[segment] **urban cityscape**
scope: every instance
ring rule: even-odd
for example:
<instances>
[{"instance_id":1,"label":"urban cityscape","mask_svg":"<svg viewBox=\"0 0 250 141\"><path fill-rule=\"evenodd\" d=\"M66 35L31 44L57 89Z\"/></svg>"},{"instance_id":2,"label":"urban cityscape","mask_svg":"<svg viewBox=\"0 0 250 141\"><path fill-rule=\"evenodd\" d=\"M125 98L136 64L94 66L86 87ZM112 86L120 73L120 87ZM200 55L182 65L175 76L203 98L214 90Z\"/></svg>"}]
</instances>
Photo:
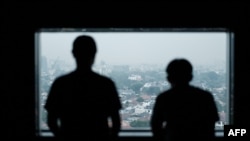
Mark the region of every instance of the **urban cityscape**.
<instances>
[{"instance_id":1,"label":"urban cityscape","mask_svg":"<svg viewBox=\"0 0 250 141\"><path fill-rule=\"evenodd\" d=\"M106 76L110 78L115 82L118 93L123 107L120 113L122 118L122 129L150 129L149 121L151 117L152 111L154 105L155 99L160 92L162 92L170 87L169 83L166 80L165 65L151 65L143 64L135 66L123 65L111 65L105 61L101 61L93 65L93 70L98 73L102 75ZM196 86L207 90L211 92L215 99L219 114L220 120L216 125L216 129L223 129L223 124L228 124L229 120L229 99L226 68L224 63L224 65L214 66L194 66L194 71L193 73L194 77L191 83ZM68 64L62 60L51 60L43 56L40 61L41 67L40 65L39 84L39 88L40 124L40 128L45 130L48 129L46 122L46 118L47 114L43 106L46 101L49 89L55 78L69 72L74 70L74 64Z\"/></svg>"}]
</instances>

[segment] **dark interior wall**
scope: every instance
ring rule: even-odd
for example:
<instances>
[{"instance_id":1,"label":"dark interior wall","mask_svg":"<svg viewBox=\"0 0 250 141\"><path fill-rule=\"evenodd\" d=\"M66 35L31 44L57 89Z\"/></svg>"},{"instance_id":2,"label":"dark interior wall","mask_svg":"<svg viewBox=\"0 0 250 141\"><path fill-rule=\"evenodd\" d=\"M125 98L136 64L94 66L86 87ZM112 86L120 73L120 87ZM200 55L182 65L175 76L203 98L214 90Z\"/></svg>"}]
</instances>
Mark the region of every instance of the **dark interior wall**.
<instances>
[{"instance_id":1,"label":"dark interior wall","mask_svg":"<svg viewBox=\"0 0 250 141\"><path fill-rule=\"evenodd\" d=\"M7 2L4 6L1 32L3 36L1 46L1 60L3 67L1 67L3 87L1 95L1 110L3 114L1 117L4 132L1 132L3 136L9 138L14 137L35 138L35 87L34 40L34 33L38 28L78 27L170 27L185 28L208 27L225 27L230 29L235 32L234 69L234 110L234 124L242 125L249 124L248 109L248 93L249 72L248 62L250 53L248 48L249 46L248 38L249 28L249 5L232 3L220 5L208 4L202 6L198 6L189 4L184 6L174 5L167 3L128 3L112 5L108 3L93 4L85 3L58 3L54 2L46 3L15 3ZM101 4L101 8L96 6Z\"/></svg>"}]
</instances>

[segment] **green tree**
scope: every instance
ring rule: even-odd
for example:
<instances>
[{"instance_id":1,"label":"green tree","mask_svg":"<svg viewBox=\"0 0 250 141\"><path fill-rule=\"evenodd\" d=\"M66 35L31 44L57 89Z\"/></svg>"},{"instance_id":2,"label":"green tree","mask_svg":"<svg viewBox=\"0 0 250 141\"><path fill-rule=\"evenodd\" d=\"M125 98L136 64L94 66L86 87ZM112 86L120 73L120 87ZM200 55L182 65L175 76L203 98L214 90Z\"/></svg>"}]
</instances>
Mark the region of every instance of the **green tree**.
<instances>
[{"instance_id":1,"label":"green tree","mask_svg":"<svg viewBox=\"0 0 250 141\"><path fill-rule=\"evenodd\" d=\"M136 121L132 121L130 124L131 127L149 127L149 121L148 121L134 120Z\"/></svg>"},{"instance_id":2,"label":"green tree","mask_svg":"<svg viewBox=\"0 0 250 141\"><path fill-rule=\"evenodd\" d=\"M151 95L160 93L160 91L161 91L159 87L153 86L152 87L146 88L145 87L144 92Z\"/></svg>"},{"instance_id":3,"label":"green tree","mask_svg":"<svg viewBox=\"0 0 250 141\"><path fill-rule=\"evenodd\" d=\"M112 71L110 75L110 76L112 79L116 84L117 88L121 88L126 87L130 84L128 78L129 74L127 72L119 71Z\"/></svg>"},{"instance_id":4,"label":"green tree","mask_svg":"<svg viewBox=\"0 0 250 141\"><path fill-rule=\"evenodd\" d=\"M135 90L135 93L138 93L136 94L140 93L140 89L143 85L143 83L139 82L134 82L136 83L132 83L131 88L134 92Z\"/></svg>"},{"instance_id":5,"label":"green tree","mask_svg":"<svg viewBox=\"0 0 250 141\"><path fill-rule=\"evenodd\" d=\"M143 102L145 100L141 97L138 97L137 100L137 102Z\"/></svg>"}]
</instances>

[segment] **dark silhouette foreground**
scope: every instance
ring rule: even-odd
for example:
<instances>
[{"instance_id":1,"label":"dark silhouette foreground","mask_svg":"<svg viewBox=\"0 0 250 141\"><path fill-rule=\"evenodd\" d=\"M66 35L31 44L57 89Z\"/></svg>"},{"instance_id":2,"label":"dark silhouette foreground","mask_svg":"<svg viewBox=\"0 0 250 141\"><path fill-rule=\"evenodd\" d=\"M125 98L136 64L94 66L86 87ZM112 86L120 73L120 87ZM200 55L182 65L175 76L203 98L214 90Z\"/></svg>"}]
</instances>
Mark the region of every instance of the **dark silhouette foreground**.
<instances>
[{"instance_id":1,"label":"dark silhouette foreground","mask_svg":"<svg viewBox=\"0 0 250 141\"><path fill-rule=\"evenodd\" d=\"M164 140L168 141L193 140L210 141L214 139L215 135L215 122L219 120L218 114L215 102L211 93L207 91L201 89L190 85L189 83L192 79L192 66L188 60L182 59L176 59L171 61L166 69L167 75L167 79L171 85L170 89L162 93L156 98L156 102L154 106L153 113L151 119L151 124L153 135L155 140L160 141Z\"/></svg>"},{"instance_id":2,"label":"dark silhouette foreground","mask_svg":"<svg viewBox=\"0 0 250 141\"><path fill-rule=\"evenodd\" d=\"M100 75L92 71L91 67L94 61L96 50L96 45L92 37L82 35L76 38L73 44L73 48L72 52L75 59L76 59L77 69L67 74L56 79L51 87L45 107L48 113L48 125L53 134L59 139L64 140L72 140L76 139L78 140L95 141L116 139L121 125L119 110L121 109L121 105L115 85L109 78ZM112 126L110 128L108 120L110 118L112 122Z\"/></svg>"}]
</instances>

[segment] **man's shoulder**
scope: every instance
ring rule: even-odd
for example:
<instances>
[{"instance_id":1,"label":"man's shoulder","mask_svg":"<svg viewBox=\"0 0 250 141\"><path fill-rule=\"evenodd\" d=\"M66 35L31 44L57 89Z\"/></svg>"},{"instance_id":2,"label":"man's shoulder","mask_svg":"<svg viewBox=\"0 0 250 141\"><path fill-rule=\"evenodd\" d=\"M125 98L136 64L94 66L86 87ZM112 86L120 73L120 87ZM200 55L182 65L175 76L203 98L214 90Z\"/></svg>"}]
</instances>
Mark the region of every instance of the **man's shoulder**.
<instances>
[{"instance_id":1,"label":"man's shoulder","mask_svg":"<svg viewBox=\"0 0 250 141\"><path fill-rule=\"evenodd\" d=\"M71 83L72 81L81 80L81 79L84 80L84 79L87 80L91 80L93 82L98 83L102 83L108 85L108 84L112 84L114 83L112 79L106 76L99 74L95 72L91 72L86 74L80 75L73 71L73 72L68 73L60 76L55 79L54 83Z\"/></svg>"},{"instance_id":2,"label":"man's shoulder","mask_svg":"<svg viewBox=\"0 0 250 141\"><path fill-rule=\"evenodd\" d=\"M211 95L211 92L209 90L200 88L201 87L191 86L190 86L192 90L198 92L196 93L201 93L209 95Z\"/></svg>"},{"instance_id":3,"label":"man's shoulder","mask_svg":"<svg viewBox=\"0 0 250 141\"><path fill-rule=\"evenodd\" d=\"M167 89L169 90L166 90L160 93L159 94L157 97L157 99L164 99L169 96L171 95L171 89Z\"/></svg>"},{"instance_id":4,"label":"man's shoulder","mask_svg":"<svg viewBox=\"0 0 250 141\"><path fill-rule=\"evenodd\" d=\"M174 95L176 95L176 93L181 93L179 92L183 93L187 92L195 94L207 95L209 96L213 94L209 91L205 89L200 88L195 86L189 86L184 89L178 89L172 88L165 91L159 94L158 97L166 97Z\"/></svg>"},{"instance_id":5,"label":"man's shoulder","mask_svg":"<svg viewBox=\"0 0 250 141\"><path fill-rule=\"evenodd\" d=\"M113 80L112 79L108 77L95 72L93 72L94 77L99 80L102 81L113 83Z\"/></svg>"},{"instance_id":6,"label":"man's shoulder","mask_svg":"<svg viewBox=\"0 0 250 141\"><path fill-rule=\"evenodd\" d=\"M55 80L56 82L59 81L64 81L69 79L73 77L74 75L74 73L72 72L68 73L66 73L57 77Z\"/></svg>"},{"instance_id":7,"label":"man's shoulder","mask_svg":"<svg viewBox=\"0 0 250 141\"><path fill-rule=\"evenodd\" d=\"M210 90L200 88L198 87L194 87L193 85L192 90L193 88L192 92L194 95L195 96L198 98L203 99L213 99L213 95L212 92L208 91Z\"/></svg>"}]
</instances>

